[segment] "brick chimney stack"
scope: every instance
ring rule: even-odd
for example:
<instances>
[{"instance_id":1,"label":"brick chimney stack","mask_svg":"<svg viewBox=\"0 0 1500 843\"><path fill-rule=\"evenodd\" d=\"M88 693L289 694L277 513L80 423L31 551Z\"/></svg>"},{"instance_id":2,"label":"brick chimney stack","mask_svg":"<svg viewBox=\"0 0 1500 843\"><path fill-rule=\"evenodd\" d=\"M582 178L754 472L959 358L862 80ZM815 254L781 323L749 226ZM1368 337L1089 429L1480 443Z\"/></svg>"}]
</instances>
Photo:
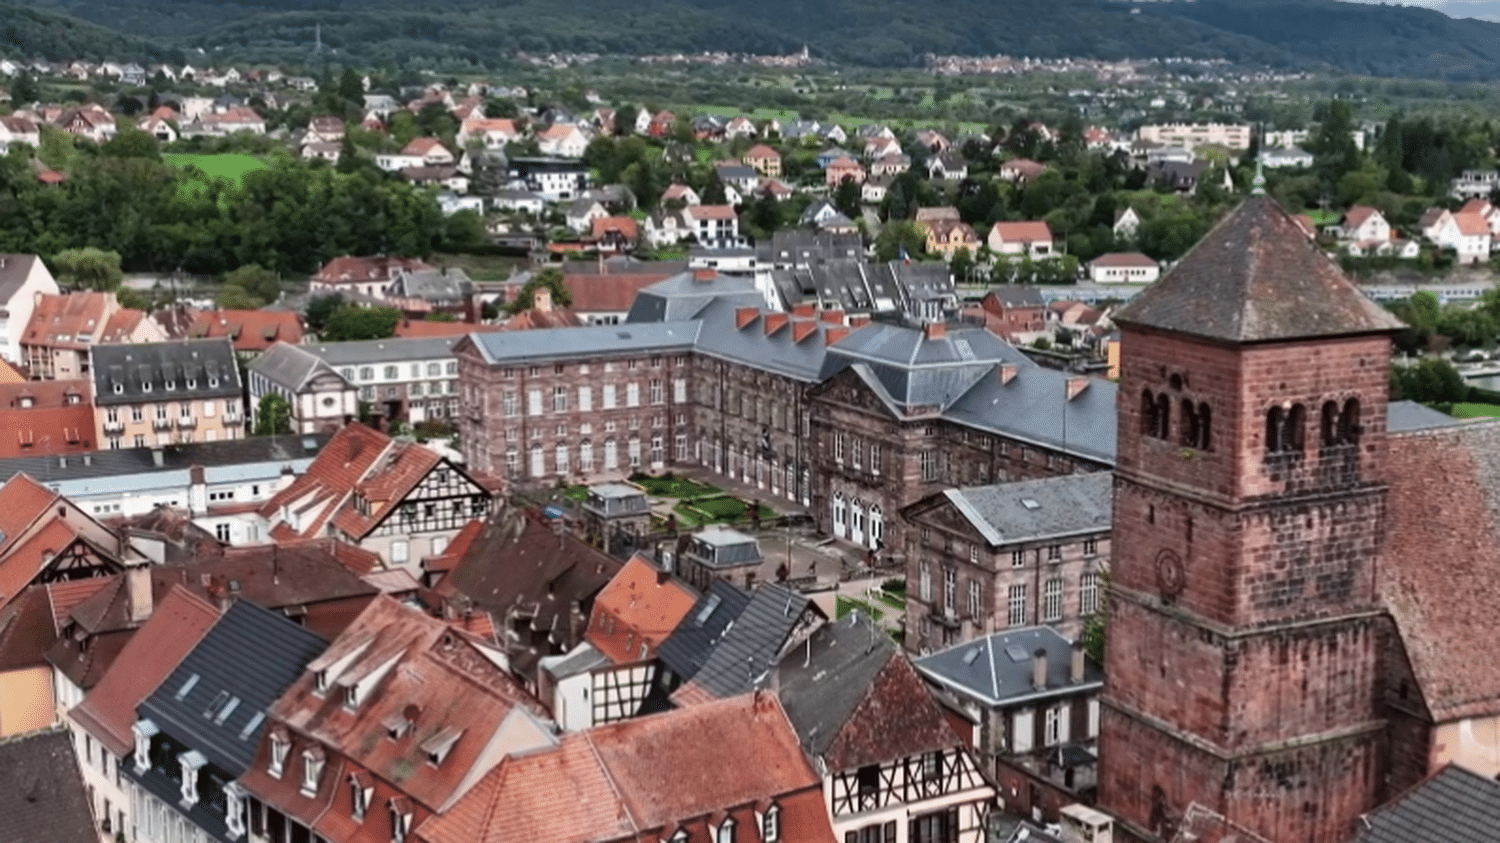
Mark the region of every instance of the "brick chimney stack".
<instances>
[{"instance_id":1,"label":"brick chimney stack","mask_svg":"<svg viewBox=\"0 0 1500 843\"><path fill-rule=\"evenodd\" d=\"M1046 649L1039 647L1034 651L1032 664L1033 668L1033 683L1035 690L1043 690L1047 688L1048 658Z\"/></svg>"}]
</instances>

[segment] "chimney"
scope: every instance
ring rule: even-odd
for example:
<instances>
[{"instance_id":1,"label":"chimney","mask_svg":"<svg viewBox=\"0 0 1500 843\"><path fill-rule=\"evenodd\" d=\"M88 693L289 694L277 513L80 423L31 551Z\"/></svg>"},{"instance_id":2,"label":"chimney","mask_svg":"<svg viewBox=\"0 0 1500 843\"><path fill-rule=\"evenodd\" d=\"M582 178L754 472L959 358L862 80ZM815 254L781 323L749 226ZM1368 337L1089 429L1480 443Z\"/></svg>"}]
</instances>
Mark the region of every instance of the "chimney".
<instances>
[{"instance_id":1,"label":"chimney","mask_svg":"<svg viewBox=\"0 0 1500 843\"><path fill-rule=\"evenodd\" d=\"M830 309L822 311L819 315L820 320L825 323L830 324L843 325L845 320L843 309Z\"/></svg>"},{"instance_id":2,"label":"chimney","mask_svg":"<svg viewBox=\"0 0 1500 843\"><path fill-rule=\"evenodd\" d=\"M1084 682L1085 670L1085 652L1083 643L1080 639L1072 642L1071 649L1070 679L1072 683L1077 684Z\"/></svg>"},{"instance_id":3,"label":"chimney","mask_svg":"<svg viewBox=\"0 0 1500 843\"><path fill-rule=\"evenodd\" d=\"M927 340L937 340L946 337L946 324L942 322L930 322L925 325L925 336Z\"/></svg>"},{"instance_id":4,"label":"chimney","mask_svg":"<svg viewBox=\"0 0 1500 843\"><path fill-rule=\"evenodd\" d=\"M848 325L853 328L861 328L868 325L872 322L870 315L866 314L858 314L850 316Z\"/></svg>"},{"instance_id":5,"label":"chimney","mask_svg":"<svg viewBox=\"0 0 1500 843\"><path fill-rule=\"evenodd\" d=\"M1083 375L1069 375L1066 381L1066 399L1070 401L1087 388L1091 379Z\"/></svg>"},{"instance_id":6,"label":"chimney","mask_svg":"<svg viewBox=\"0 0 1500 843\"><path fill-rule=\"evenodd\" d=\"M714 281L717 276L717 272L712 269L696 269L694 272L694 281L700 283L705 283Z\"/></svg>"},{"instance_id":7,"label":"chimney","mask_svg":"<svg viewBox=\"0 0 1500 843\"><path fill-rule=\"evenodd\" d=\"M152 458L154 466L159 467L164 467L164 455L163 450L159 447L154 447L152 450Z\"/></svg>"},{"instance_id":8,"label":"chimney","mask_svg":"<svg viewBox=\"0 0 1500 843\"><path fill-rule=\"evenodd\" d=\"M847 336L850 332L849 327L840 326L825 328L824 337L826 346L830 346L838 342Z\"/></svg>"},{"instance_id":9,"label":"chimney","mask_svg":"<svg viewBox=\"0 0 1500 843\"><path fill-rule=\"evenodd\" d=\"M1002 386L1009 383L1017 376L1018 368L1015 364L1007 363L1003 363L997 368Z\"/></svg>"},{"instance_id":10,"label":"chimney","mask_svg":"<svg viewBox=\"0 0 1500 843\"><path fill-rule=\"evenodd\" d=\"M753 323L760 315L760 309L757 307L738 307L735 312L735 321L737 330L742 330L747 326Z\"/></svg>"},{"instance_id":11,"label":"chimney","mask_svg":"<svg viewBox=\"0 0 1500 843\"><path fill-rule=\"evenodd\" d=\"M126 584L128 603L128 616L131 623L144 623L152 616L154 609L154 600L151 579L151 566L144 560L128 568L126 572Z\"/></svg>"},{"instance_id":12,"label":"chimney","mask_svg":"<svg viewBox=\"0 0 1500 843\"><path fill-rule=\"evenodd\" d=\"M666 584L670 578L670 574L665 570L658 570L656 573L656 582L658 586L662 586Z\"/></svg>"},{"instance_id":13,"label":"chimney","mask_svg":"<svg viewBox=\"0 0 1500 843\"><path fill-rule=\"evenodd\" d=\"M1048 662L1046 649L1039 647L1033 653L1033 683L1034 689L1040 691L1046 689L1047 685Z\"/></svg>"},{"instance_id":14,"label":"chimney","mask_svg":"<svg viewBox=\"0 0 1500 843\"><path fill-rule=\"evenodd\" d=\"M815 308L813 304L799 304L793 307L793 315L798 317L811 318L815 317L816 313Z\"/></svg>"},{"instance_id":15,"label":"chimney","mask_svg":"<svg viewBox=\"0 0 1500 843\"><path fill-rule=\"evenodd\" d=\"M550 294L550 290L538 287L533 293L532 309L539 312L550 312L552 309L552 302Z\"/></svg>"}]
</instances>

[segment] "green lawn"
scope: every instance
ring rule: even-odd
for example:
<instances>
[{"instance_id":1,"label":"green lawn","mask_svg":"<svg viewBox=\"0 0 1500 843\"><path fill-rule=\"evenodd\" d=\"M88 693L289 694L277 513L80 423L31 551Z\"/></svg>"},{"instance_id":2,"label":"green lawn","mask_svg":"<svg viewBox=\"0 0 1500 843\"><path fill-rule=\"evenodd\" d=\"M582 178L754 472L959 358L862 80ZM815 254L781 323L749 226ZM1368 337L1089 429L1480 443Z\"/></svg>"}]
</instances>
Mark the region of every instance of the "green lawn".
<instances>
[{"instance_id":1,"label":"green lawn","mask_svg":"<svg viewBox=\"0 0 1500 843\"><path fill-rule=\"evenodd\" d=\"M836 599L836 620L844 618L851 611L857 610L864 613L873 620L878 621L884 616L883 612L869 603L855 598L838 595Z\"/></svg>"},{"instance_id":2,"label":"green lawn","mask_svg":"<svg viewBox=\"0 0 1500 843\"><path fill-rule=\"evenodd\" d=\"M1311 220L1315 226L1321 226L1330 225L1339 222L1342 217L1341 212L1336 211L1308 210L1304 212Z\"/></svg>"},{"instance_id":3,"label":"green lawn","mask_svg":"<svg viewBox=\"0 0 1500 843\"><path fill-rule=\"evenodd\" d=\"M1500 417L1500 405L1483 403L1455 403L1452 408L1452 415L1457 418L1471 418Z\"/></svg>"},{"instance_id":4,"label":"green lawn","mask_svg":"<svg viewBox=\"0 0 1500 843\"><path fill-rule=\"evenodd\" d=\"M251 155L231 153L224 154L170 154L162 156L164 161L178 167L195 166L212 178L225 179L238 184L245 173L266 168L267 163Z\"/></svg>"},{"instance_id":5,"label":"green lawn","mask_svg":"<svg viewBox=\"0 0 1500 843\"><path fill-rule=\"evenodd\" d=\"M564 497L581 503L587 499L587 487L581 484L576 484L568 487L564 492Z\"/></svg>"},{"instance_id":6,"label":"green lawn","mask_svg":"<svg viewBox=\"0 0 1500 843\"><path fill-rule=\"evenodd\" d=\"M633 480L643 487L649 495L658 497L693 498L717 494L723 491L717 487L696 482L688 478L668 474L658 477L633 478Z\"/></svg>"}]
</instances>

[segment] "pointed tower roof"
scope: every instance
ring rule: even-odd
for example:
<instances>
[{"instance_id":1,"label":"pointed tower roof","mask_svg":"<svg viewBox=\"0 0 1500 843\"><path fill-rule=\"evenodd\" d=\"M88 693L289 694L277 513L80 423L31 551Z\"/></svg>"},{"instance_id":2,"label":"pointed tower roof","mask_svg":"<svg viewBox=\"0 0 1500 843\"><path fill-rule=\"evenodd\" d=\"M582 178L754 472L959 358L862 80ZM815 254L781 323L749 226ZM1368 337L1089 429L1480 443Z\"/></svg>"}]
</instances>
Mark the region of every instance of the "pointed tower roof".
<instances>
[{"instance_id":1,"label":"pointed tower roof","mask_svg":"<svg viewBox=\"0 0 1500 843\"><path fill-rule=\"evenodd\" d=\"M1365 296L1321 250L1309 240L1296 223L1270 196L1252 195L1209 232L1165 277L1145 290L1114 317L1117 323L1197 336L1212 340L1242 343L1392 331L1402 328L1400 321Z\"/></svg>"}]
</instances>

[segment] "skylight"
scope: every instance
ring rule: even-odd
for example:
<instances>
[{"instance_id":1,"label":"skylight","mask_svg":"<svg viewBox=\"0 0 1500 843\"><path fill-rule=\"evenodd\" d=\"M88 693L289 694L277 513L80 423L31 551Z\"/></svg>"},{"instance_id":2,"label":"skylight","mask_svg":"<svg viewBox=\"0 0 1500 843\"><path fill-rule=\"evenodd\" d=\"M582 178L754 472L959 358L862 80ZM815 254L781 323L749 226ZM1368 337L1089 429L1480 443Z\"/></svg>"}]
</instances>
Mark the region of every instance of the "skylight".
<instances>
[{"instance_id":1,"label":"skylight","mask_svg":"<svg viewBox=\"0 0 1500 843\"><path fill-rule=\"evenodd\" d=\"M239 740L247 740L252 734L261 724L265 718L264 712L257 712L242 730L238 734Z\"/></svg>"},{"instance_id":2,"label":"skylight","mask_svg":"<svg viewBox=\"0 0 1500 843\"><path fill-rule=\"evenodd\" d=\"M1031 656L1023 645L1013 644L1005 648L1007 656L1014 662L1020 662L1026 660Z\"/></svg>"},{"instance_id":3,"label":"skylight","mask_svg":"<svg viewBox=\"0 0 1500 843\"><path fill-rule=\"evenodd\" d=\"M215 725L222 725L236 709L240 702L239 697L231 697L215 717L214 720Z\"/></svg>"},{"instance_id":4,"label":"skylight","mask_svg":"<svg viewBox=\"0 0 1500 843\"><path fill-rule=\"evenodd\" d=\"M181 702L188 695L198 682L200 677L197 673L192 673L175 694L174 699Z\"/></svg>"}]
</instances>

